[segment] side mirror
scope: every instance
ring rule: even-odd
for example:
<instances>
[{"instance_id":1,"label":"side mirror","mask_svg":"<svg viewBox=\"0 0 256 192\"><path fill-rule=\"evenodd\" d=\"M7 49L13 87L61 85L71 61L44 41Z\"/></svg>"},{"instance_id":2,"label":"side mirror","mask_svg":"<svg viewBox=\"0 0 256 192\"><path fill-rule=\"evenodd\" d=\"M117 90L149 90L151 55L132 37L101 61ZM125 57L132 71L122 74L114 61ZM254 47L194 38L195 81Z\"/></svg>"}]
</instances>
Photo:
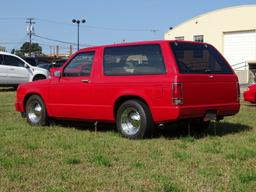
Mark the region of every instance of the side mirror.
<instances>
[{"instance_id":1,"label":"side mirror","mask_svg":"<svg viewBox=\"0 0 256 192\"><path fill-rule=\"evenodd\" d=\"M31 68L28 66L30 65L25 64L24 63L24 67L27 69Z\"/></svg>"},{"instance_id":2,"label":"side mirror","mask_svg":"<svg viewBox=\"0 0 256 192\"><path fill-rule=\"evenodd\" d=\"M53 76L57 78L61 77L61 73L58 69L57 71L54 71L54 75Z\"/></svg>"},{"instance_id":3,"label":"side mirror","mask_svg":"<svg viewBox=\"0 0 256 192\"><path fill-rule=\"evenodd\" d=\"M50 67L50 73L51 77L60 78L61 77L61 73L60 69L52 67L51 69Z\"/></svg>"}]
</instances>

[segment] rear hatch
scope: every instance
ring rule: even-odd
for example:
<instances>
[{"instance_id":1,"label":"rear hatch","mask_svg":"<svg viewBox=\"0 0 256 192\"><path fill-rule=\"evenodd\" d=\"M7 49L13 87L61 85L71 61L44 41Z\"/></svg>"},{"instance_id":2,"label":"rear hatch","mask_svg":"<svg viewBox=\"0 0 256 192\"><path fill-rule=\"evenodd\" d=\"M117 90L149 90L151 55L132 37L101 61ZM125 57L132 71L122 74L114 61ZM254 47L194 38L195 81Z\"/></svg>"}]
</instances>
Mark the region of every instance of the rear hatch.
<instances>
[{"instance_id":1,"label":"rear hatch","mask_svg":"<svg viewBox=\"0 0 256 192\"><path fill-rule=\"evenodd\" d=\"M179 74L175 83L181 83L182 89L182 100L181 105L185 107L187 106L190 107L196 106L205 107L218 110L218 106L230 105L234 104L238 104L239 92L239 87L237 77L234 73L230 66L227 62L222 56L213 46L206 44L201 43L183 42L171 42L170 45L176 60L178 71L179 69Z\"/></svg>"}]
</instances>

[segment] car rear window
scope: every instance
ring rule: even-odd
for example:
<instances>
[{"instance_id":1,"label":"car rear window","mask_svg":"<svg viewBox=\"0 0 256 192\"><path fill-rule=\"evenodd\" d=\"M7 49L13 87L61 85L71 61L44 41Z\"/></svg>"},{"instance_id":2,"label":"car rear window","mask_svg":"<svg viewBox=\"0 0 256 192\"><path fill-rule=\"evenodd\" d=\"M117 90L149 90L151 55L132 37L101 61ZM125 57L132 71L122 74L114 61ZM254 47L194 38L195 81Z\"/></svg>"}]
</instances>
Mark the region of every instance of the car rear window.
<instances>
[{"instance_id":1,"label":"car rear window","mask_svg":"<svg viewBox=\"0 0 256 192\"><path fill-rule=\"evenodd\" d=\"M229 65L219 52L213 47L209 45L205 44L201 44L182 42L171 42L170 45L172 49L175 56L176 60L180 73L191 74L207 74L211 73L218 74L233 74L233 72L230 66Z\"/></svg>"},{"instance_id":2,"label":"car rear window","mask_svg":"<svg viewBox=\"0 0 256 192\"><path fill-rule=\"evenodd\" d=\"M138 45L124 46L105 48L104 55L104 74L109 76L128 75L148 75L161 74L166 73L165 65L163 59L161 51L160 45L156 44L150 44L146 45Z\"/></svg>"}]
</instances>

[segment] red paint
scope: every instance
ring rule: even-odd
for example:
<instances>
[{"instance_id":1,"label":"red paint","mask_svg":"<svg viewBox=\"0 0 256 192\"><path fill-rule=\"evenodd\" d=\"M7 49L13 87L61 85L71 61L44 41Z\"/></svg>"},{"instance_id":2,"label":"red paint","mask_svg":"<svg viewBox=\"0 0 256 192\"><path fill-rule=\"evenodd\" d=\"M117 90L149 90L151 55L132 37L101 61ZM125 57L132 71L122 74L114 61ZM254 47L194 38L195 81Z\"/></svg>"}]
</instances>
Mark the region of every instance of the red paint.
<instances>
[{"instance_id":1,"label":"red paint","mask_svg":"<svg viewBox=\"0 0 256 192\"><path fill-rule=\"evenodd\" d=\"M82 49L76 53L59 69L53 69L62 71L72 58L76 55L83 52L95 51L95 55L92 67L91 75L87 77L53 77L47 80L28 83L19 86L17 91L16 110L20 112L24 112L25 100L26 96L33 94L37 94L41 96L45 104L49 116L54 118L75 119L92 121L96 120L101 121L115 121L115 105L119 98L124 97L128 98L135 97L144 101L150 109L155 124L187 118L203 118L208 110L216 110L219 117L234 115L239 111L240 105L237 99L237 78L235 74L180 74L174 57L171 49L169 45L170 41L154 41L150 42L129 43L116 45L101 46ZM109 47L136 45L143 45L146 44L160 44L166 70L166 74L154 75L107 76L103 74L103 60L104 48ZM182 99L183 104L177 105L173 105L173 97ZM173 85L176 85L174 90L172 90Z\"/></svg>"},{"instance_id":2,"label":"red paint","mask_svg":"<svg viewBox=\"0 0 256 192\"><path fill-rule=\"evenodd\" d=\"M248 90L243 93L244 97L244 100L252 103L256 103L256 84L253 84L248 86Z\"/></svg>"}]
</instances>

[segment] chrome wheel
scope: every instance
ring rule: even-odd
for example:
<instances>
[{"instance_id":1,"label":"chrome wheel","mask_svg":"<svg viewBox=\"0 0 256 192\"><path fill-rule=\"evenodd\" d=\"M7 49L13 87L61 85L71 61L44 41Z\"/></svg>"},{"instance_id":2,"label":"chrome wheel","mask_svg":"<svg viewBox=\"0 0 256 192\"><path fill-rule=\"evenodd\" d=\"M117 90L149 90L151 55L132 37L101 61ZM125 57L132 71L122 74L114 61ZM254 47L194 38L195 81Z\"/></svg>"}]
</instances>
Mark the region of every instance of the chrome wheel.
<instances>
[{"instance_id":1,"label":"chrome wheel","mask_svg":"<svg viewBox=\"0 0 256 192\"><path fill-rule=\"evenodd\" d=\"M140 130L141 124L141 116L138 111L134 108L133 107L129 107L124 110L121 116L121 127L124 133L128 135L135 135Z\"/></svg>"},{"instance_id":2,"label":"chrome wheel","mask_svg":"<svg viewBox=\"0 0 256 192\"><path fill-rule=\"evenodd\" d=\"M35 100L29 104L27 114L28 117L30 122L33 124L38 124L41 120L43 116L43 110L41 104L37 101Z\"/></svg>"},{"instance_id":3,"label":"chrome wheel","mask_svg":"<svg viewBox=\"0 0 256 192\"><path fill-rule=\"evenodd\" d=\"M126 101L122 103L118 109L116 116L116 122L117 128L122 135L127 138L132 139L139 139L152 136L153 130L154 132L154 125L150 111L147 105L143 102L139 100L135 99L131 99Z\"/></svg>"},{"instance_id":4,"label":"chrome wheel","mask_svg":"<svg viewBox=\"0 0 256 192\"><path fill-rule=\"evenodd\" d=\"M31 95L26 102L26 104L25 108L27 121L30 125L37 126L41 126L48 125L49 121L48 120L48 116L46 108L44 103L41 97L37 95Z\"/></svg>"}]
</instances>

